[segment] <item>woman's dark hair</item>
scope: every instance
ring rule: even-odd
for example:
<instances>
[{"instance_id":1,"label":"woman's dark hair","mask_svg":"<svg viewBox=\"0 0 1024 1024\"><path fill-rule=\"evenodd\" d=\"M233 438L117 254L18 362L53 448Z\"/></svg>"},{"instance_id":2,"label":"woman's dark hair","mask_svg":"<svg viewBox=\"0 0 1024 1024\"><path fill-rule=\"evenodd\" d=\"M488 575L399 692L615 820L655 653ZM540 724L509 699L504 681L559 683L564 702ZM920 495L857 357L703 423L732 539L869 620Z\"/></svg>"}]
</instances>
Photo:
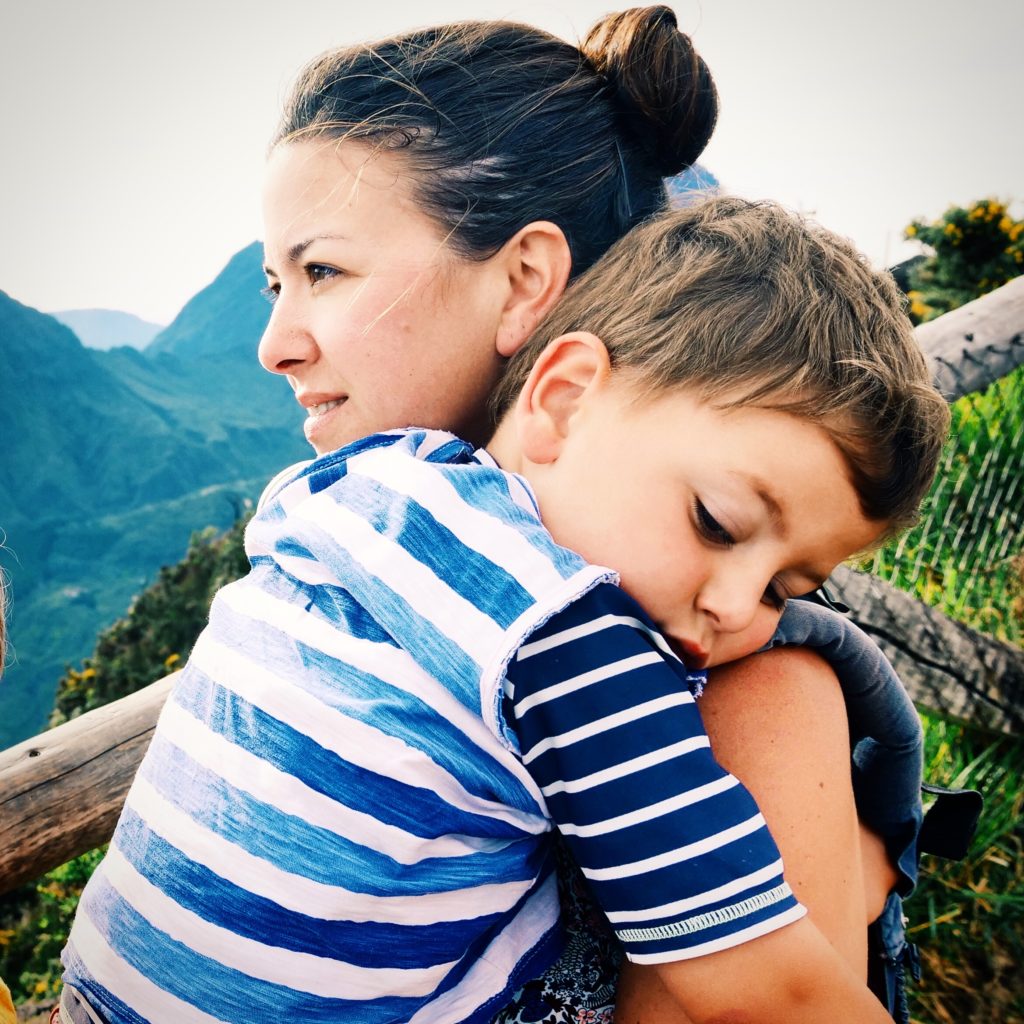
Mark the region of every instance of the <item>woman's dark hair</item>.
<instances>
[{"instance_id":1,"label":"woman's dark hair","mask_svg":"<svg viewBox=\"0 0 1024 1024\"><path fill-rule=\"evenodd\" d=\"M509 22L467 22L423 29L376 43L335 50L315 59L299 74L273 145L306 138L356 139L402 153L416 184L419 205L441 227L454 251L469 259L488 258L524 225L538 219L554 222L564 231L572 255L574 275L588 268L619 236L667 204L663 180L694 163L715 127L717 95L709 72L667 6L651 6L610 15L595 25L579 48L533 27Z\"/></svg>"}]
</instances>

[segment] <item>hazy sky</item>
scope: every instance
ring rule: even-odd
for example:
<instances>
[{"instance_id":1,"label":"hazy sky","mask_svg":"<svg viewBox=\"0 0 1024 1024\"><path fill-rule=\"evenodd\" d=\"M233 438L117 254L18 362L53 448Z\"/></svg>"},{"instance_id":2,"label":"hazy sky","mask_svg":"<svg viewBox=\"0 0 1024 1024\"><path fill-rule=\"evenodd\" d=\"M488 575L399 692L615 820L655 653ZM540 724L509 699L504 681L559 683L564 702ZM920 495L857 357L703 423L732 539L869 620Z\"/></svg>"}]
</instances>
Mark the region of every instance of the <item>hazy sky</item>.
<instances>
[{"instance_id":1,"label":"hazy sky","mask_svg":"<svg viewBox=\"0 0 1024 1024\"><path fill-rule=\"evenodd\" d=\"M260 236L259 191L266 145L288 84L303 62L326 48L424 24L473 17L505 17L530 22L575 40L609 7L607 1L430 0L426 2L311 0L0 0L0 289L44 311L91 306L121 309L164 323L242 247ZM936 217L949 205L988 195L1024 201L1024 138L1021 109L1023 0L681 0L674 7L715 76L721 95L720 125L702 160L732 192L778 199L853 237L877 262L891 262L914 251L899 241L903 226L914 216Z\"/></svg>"}]
</instances>

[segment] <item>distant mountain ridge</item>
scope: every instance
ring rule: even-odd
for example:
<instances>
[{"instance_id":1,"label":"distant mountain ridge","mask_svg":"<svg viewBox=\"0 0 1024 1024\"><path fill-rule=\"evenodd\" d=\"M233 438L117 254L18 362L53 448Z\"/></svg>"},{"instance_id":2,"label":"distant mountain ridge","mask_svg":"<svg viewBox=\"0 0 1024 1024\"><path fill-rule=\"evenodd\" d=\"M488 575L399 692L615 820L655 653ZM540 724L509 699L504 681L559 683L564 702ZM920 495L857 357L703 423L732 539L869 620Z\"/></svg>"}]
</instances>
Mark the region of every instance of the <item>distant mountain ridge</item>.
<instances>
[{"instance_id":1,"label":"distant mountain ridge","mask_svg":"<svg viewBox=\"0 0 1024 1024\"><path fill-rule=\"evenodd\" d=\"M53 312L49 315L71 329L86 347L102 350L124 346L142 350L164 329L164 325L156 324L122 311L103 309L78 309Z\"/></svg>"},{"instance_id":2,"label":"distant mountain ridge","mask_svg":"<svg viewBox=\"0 0 1024 1024\"><path fill-rule=\"evenodd\" d=\"M68 327L0 292L0 431L5 449L0 465L0 564L11 580L11 665L0 683L0 749L44 726L63 667L90 654L97 632L116 618L162 565L179 561L193 532L208 525L227 527L277 470L310 454L301 432L302 415L285 381L261 369L255 352L271 308L260 295L262 250L257 242L238 253L211 284L194 297L143 353L124 346L105 351L86 348Z\"/></svg>"},{"instance_id":3,"label":"distant mountain ridge","mask_svg":"<svg viewBox=\"0 0 1024 1024\"><path fill-rule=\"evenodd\" d=\"M266 281L262 270L263 250L261 242L254 242L234 255L212 283L189 300L169 326L159 333L145 350L149 357L170 353L184 359L205 356L222 357L225 353L242 348L256 366L256 348L252 340L258 341L267 323L270 307L261 293ZM231 330L225 331L226 317L230 317Z\"/></svg>"}]
</instances>

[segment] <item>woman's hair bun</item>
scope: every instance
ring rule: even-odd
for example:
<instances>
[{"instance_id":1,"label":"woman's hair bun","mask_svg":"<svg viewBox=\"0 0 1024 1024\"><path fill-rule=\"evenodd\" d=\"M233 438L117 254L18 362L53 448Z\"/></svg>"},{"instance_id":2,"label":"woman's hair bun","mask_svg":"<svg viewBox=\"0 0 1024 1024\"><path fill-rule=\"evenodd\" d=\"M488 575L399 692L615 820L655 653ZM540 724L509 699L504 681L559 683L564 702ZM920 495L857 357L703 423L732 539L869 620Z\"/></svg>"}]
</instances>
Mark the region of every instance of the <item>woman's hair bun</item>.
<instances>
[{"instance_id":1,"label":"woman's hair bun","mask_svg":"<svg viewBox=\"0 0 1024 1024\"><path fill-rule=\"evenodd\" d=\"M694 163L708 142L717 119L718 97L709 69L693 48L690 38L678 30L675 14L669 7L661 5L630 9L606 16L591 29L579 49L609 87L635 137L649 153L660 174L668 178Z\"/></svg>"}]
</instances>

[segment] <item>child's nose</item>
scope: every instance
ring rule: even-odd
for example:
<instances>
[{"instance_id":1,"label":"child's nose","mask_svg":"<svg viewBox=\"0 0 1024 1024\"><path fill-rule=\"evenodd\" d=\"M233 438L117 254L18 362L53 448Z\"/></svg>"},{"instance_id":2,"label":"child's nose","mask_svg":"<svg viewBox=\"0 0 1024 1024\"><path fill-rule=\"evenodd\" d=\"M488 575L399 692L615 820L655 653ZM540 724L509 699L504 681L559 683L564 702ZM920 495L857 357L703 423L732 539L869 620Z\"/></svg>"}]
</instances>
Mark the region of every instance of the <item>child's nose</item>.
<instances>
[{"instance_id":1,"label":"child's nose","mask_svg":"<svg viewBox=\"0 0 1024 1024\"><path fill-rule=\"evenodd\" d=\"M314 361L317 351L314 339L304 327L296 313L282 297L275 304L269 321L259 343L258 356L260 362L267 371L282 374L291 374L301 365Z\"/></svg>"},{"instance_id":2,"label":"child's nose","mask_svg":"<svg viewBox=\"0 0 1024 1024\"><path fill-rule=\"evenodd\" d=\"M750 626L762 603L764 585L749 577L745 578L739 574L717 576L709 580L702 589L697 606L712 619L716 631L727 633L740 633Z\"/></svg>"}]
</instances>

